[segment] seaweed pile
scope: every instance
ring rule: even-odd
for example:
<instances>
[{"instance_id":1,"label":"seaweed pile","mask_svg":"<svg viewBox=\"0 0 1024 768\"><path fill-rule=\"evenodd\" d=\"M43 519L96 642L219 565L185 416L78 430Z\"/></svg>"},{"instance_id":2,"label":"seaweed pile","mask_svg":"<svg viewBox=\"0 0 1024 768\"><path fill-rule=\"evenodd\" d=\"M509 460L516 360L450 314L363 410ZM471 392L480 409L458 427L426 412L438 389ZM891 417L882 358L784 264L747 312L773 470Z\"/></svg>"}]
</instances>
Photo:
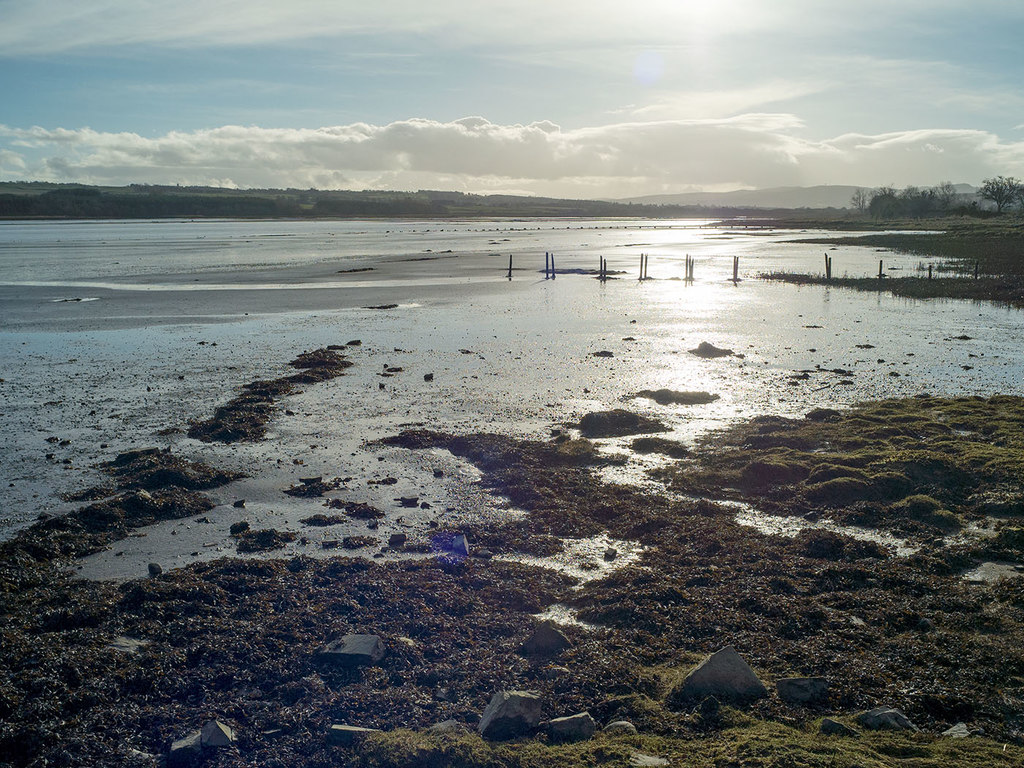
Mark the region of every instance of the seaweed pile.
<instances>
[{"instance_id":1,"label":"seaweed pile","mask_svg":"<svg viewBox=\"0 0 1024 768\"><path fill-rule=\"evenodd\" d=\"M11 540L0 545L2 557L23 556L42 561L59 558L80 557L102 550L112 542L125 538L131 531L161 521L191 517L211 509L215 505L200 491L216 488L243 476L239 473L218 470L201 463L186 460L172 454L169 449L149 448L122 453L111 461L99 466L114 479L115 485L91 488L74 495L76 499L98 501L81 509L60 517L50 517L40 520Z\"/></svg>"},{"instance_id":2,"label":"seaweed pile","mask_svg":"<svg viewBox=\"0 0 1024 768\"><path fill-rule=\"evenodd\" d=\"M257 442L266 435L266 426L273 414L275 401L296 392L297 385L320 383L343 375L345 369L353 364L337 351L343 347L332 346L302 353L288 365L300 370L296 373L269 380L256 380L243 386L244 392L217 409L210 419L193 423L188 430L187 436L207 442Z\"/></svg>"}]
</instances>

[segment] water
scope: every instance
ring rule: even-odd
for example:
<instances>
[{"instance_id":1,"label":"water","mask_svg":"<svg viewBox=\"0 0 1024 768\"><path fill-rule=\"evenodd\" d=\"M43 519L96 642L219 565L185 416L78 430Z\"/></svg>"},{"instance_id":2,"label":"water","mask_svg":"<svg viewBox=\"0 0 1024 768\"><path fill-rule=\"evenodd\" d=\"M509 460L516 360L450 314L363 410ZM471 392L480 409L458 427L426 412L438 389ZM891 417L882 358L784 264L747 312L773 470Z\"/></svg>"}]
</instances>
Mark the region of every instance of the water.
<instances>
[{"instance_id":1,"label":"water","mask_svg":"<svg viewBox=\"0 0 1024 768\"><path fill-rule=\"evenodd\" d=\"M126 574L149 552L174 565L231 551L225 528L237 519L300 531L309 539L285 551L316 549L318 536L366 535L362 524L313 535L296 520L320 510L320 501L293 499L279 492L307 474L356 478L337 495L382 505L390 512L378 535L401 530L414 535L481 515L516 515L480 489L475 477L444 451L439 455L380 448L369 442L413 424L456 432L489 431L540 438L591 410L624 406L663 420L683 442L740 417L762 414L801 415L811 408L929 392L938 395L1020 393L1024 360L1021 312L989 304L943 300L916 301L869 293L768 283L755 276L774 269L821 272L824 245L785 242L828 233L716 228L706 222L526 221L237 222L215 221L0 223L0 480L8 490L0 514L0 535L8 535L39 515L72 509L58 495L101 482L95 464L129 448L166 444L182 455L245 471L253 477L212 493L220 504L212 528L184 521L115 546ZM298 351L360 338L349 374L283 401L267 442L257 445L208 445L162 431L208 415L249 380L279 376ZM921 259L843 245L831 250L835 274L876 275L879 257L896 273L914 271ZM663 407L645 399L622 400L639 389L714 391L722 397L709 405ZM544 281L544 251L555 252L559 270L596 269L599 255L627 276L603 284L587 275L565 274ZM705 361L686 352L704 340L737 351L737 356ZM426 513L398 510L392 497L418 495L432 505ZM640 253L650 253L650 281L636 281ZM364 481L389 474L400 480L386 492ZM680 281L687 254L696 259L695 283ZM642 461L615 474L620 483L641 477ZM730 282L733 255L740 256L740 283ZM396 377L379 377L385 364L405 369ZM229 502L244 496L247 510L232 510ZM513 281L504 277L513 254Z\"/></svg>"}]
</instances>

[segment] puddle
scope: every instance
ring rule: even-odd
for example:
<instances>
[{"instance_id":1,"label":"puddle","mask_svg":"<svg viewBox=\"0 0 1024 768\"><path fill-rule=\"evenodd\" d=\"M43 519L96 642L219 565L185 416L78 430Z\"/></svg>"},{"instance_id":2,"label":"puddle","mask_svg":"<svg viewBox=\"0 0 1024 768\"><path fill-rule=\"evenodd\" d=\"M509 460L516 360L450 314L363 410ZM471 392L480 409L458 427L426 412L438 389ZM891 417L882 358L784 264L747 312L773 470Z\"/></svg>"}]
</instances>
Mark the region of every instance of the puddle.
<instances>
[{"instance_id":1,"label":"puddle","mask_svg":"<svg viewBox=\"0 0 1024 768\"><path fill-rule=\"evenodd\" d=\"M519 563L554 570L577 579L582 583L601 578L637 560L645 548L636 542L613 539L603 534L589 539L563 539L564 547L561 553L548 557L534 557L523 555L496 555L495 559ZM606 559L606 553L610 550L615 550L616 554L612 560Z\"/></svg>"},{"instance_id":2,"label":"puddle","mask_svg":"<svg viewBox=\"0 0 1024 768\"><path fill-rule=\"evenodd\" d=\"M802 518L778 516L765 513L741 502L717 502L725 506L734 506L737 510L735 520L738 524L754 528L765 534L795 537L803 530L825 530L857 540L870 541L893 550L897 556L908 556L917 552L919 548L902 539L879 531L853 526L844 526L824 519L812 522Z\"/></svg>"}]
</instances>

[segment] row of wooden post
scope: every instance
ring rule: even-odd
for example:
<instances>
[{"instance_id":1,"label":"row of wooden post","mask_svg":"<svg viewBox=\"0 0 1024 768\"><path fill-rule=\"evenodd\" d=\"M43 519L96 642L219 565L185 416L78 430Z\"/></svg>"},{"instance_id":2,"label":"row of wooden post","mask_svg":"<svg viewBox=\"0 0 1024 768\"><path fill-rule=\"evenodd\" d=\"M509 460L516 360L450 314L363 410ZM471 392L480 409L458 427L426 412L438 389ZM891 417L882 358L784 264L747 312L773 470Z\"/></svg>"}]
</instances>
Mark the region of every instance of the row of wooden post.
<instances>
[{"instance_id":1,"label":"row of wooden post","mask_svg":"<svg viewBox=\"0 0 1024 768\"><path fill-rule=\"evenodd\" d=\"M556 279L555 258L553 253L545 252L545 280ZM639 277L641 281L649 279L649 254L640 254ZM694 281L694 258L687 254L685 262L685 281ZM608 278L608 270L607 261L603 256L599 256L599 264L598 279L605 282ZM739 282L739 256L733 256L732 282ZM510 254L506 277L511 281L513 274L513 255ZM826 254L826 267L829 278L831 275L831 260Z\"/></svg>"}]
</instances>

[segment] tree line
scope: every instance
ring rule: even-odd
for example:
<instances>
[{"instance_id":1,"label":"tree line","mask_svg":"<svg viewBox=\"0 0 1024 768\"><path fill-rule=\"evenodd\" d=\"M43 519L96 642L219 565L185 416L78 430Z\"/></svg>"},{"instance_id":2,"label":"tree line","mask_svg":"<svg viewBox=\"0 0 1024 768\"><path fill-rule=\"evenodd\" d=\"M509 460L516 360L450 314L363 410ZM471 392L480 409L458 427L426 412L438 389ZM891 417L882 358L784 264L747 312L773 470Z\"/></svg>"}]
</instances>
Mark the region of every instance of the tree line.
<instances>
[{"instance_id":1,"label":"tree line","mask_svg":"<svg viewBox=\"0 0 1024 768\"><path fill-rule=\"evenodd\" d=\"M899 190L892 186L884 186L872 190L858 189L851 198L851 206L861 213L879 219L916 218L957 215L978 216L997 215L1015 207L1024 209L1024 183L1014 177L998 176L984 180L976 194L961 194L952 183L947 181L928 188L909 186ZM981 206L982 200L991 203L994 208Z\"/></svg>"}]
</instances>

